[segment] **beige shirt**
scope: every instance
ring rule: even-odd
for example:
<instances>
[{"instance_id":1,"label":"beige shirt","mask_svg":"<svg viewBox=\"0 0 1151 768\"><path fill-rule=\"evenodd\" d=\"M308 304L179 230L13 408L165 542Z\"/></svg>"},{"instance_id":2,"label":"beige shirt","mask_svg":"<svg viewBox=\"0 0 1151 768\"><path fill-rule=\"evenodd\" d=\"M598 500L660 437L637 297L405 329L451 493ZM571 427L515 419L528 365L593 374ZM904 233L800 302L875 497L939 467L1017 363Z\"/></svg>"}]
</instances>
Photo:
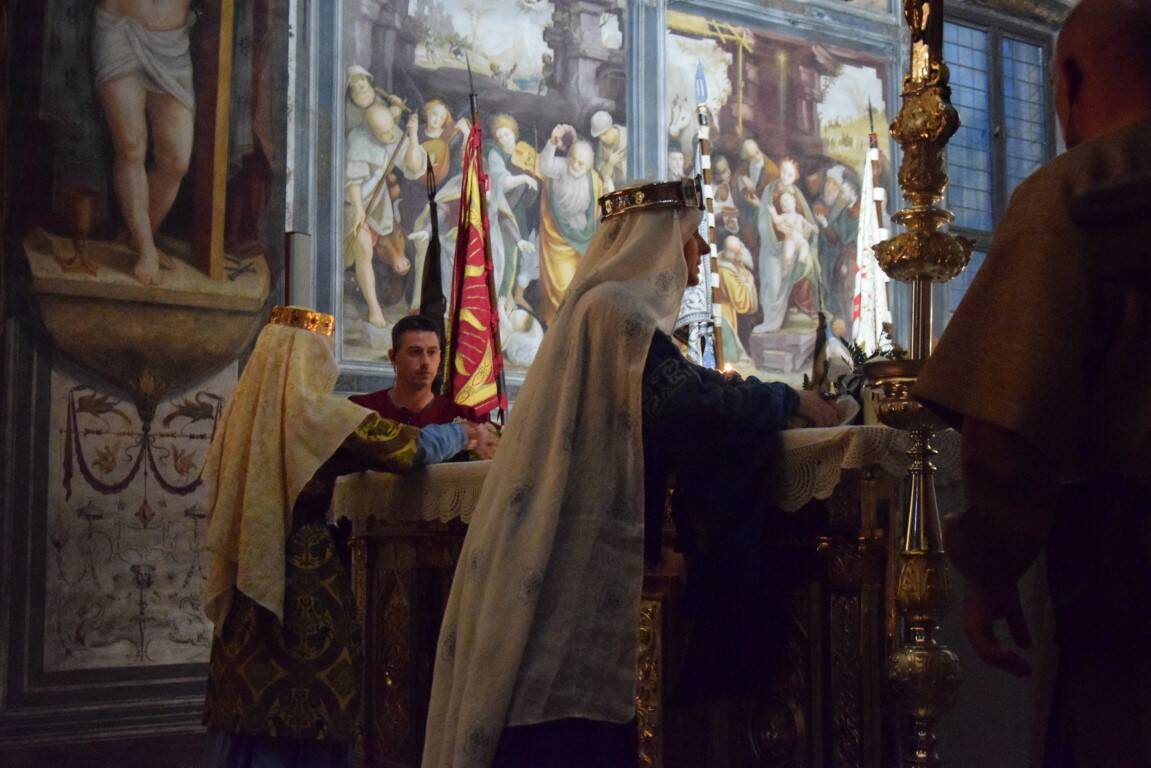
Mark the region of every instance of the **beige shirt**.
<instances>
[{"instance_id":1,"label":"beige shirt","mask_svg":"<svg viewBox=\"0 0 1151 768\"><path fill-rule=\"evenodd\" d=\"M965 416L994 424L1017 434L1041 452L1055 468L1060 482L1111 475L1151 490L1151 246L1151 120L1141 121L1087 142L1053 160L1020 185L994 238L987 258L919 379L914 393L958 428Z\"/></svg>"}]
</instances>

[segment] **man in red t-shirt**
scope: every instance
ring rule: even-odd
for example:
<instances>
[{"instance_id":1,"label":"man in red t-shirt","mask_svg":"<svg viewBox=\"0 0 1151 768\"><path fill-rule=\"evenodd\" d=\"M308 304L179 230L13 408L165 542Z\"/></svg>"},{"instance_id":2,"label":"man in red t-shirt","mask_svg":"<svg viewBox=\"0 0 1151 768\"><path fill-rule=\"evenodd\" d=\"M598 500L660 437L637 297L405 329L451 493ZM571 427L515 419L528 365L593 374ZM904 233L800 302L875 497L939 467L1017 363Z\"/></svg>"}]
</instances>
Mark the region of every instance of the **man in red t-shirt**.
<instances>
[{"instance_id":1,"label":"man in red t-shirt","mask_svg":"<svg viewBox=\"0 0 1151 768\"><path fill-rule=\"evenodd\" d=\"M403 318L394 325L392 331L392 347L388 354L394 367L396 379L393 388L350 397L353 402L373 410L383 417L416 427L448 423L458 419L474 422L488 422L488 416L478 416L471 407L459 405L449 398L432 392L432 385L440 366L441 344L435 324L427 318L419 315L410 315Z\"/></svg>"}]
</instances>

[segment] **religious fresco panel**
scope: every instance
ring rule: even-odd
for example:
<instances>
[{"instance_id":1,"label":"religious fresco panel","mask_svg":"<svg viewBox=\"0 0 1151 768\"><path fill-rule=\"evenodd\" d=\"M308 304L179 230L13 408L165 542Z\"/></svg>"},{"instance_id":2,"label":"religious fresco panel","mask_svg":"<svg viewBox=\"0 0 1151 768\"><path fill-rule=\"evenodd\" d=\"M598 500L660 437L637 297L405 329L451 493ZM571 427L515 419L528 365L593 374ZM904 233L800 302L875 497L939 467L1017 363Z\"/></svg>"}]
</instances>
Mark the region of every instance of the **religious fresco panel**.
<instances>
[{"instance_id":1,"label":"religious fresco panel","mask_svg":"<svg viewBox=\"0 0 1151 768\"><path fill-rule=\"evenodd\" d=\"M668 15L667 48L668 179L696 173L698 94L703 95L712 121L711 142L721 294L724 307L725 361L742 373L775 376L810 372L819 310L825 314L831 335L850 340L857 259L861 183L872 131L887 137L889 65L884 57L781 31L672 10ZM889 145L886 138L879 143L881 172L875 186L890 188Z\"/></svg>"},{"instance_id":2,"label":"religious fresco panel","mask_svg":"<svg viewBox=\"0 0 1151 768\"><path fill-rule=\"evenodd\" d=\"M30 459L38 482L47 482L44 506L30 511L30 537L44 543L46 562L19 562L34 614L44 619L30 634L43 639L27 662L40 674L112 667L155 667L206 661L210 636L199 606L202 547L207 501L199 475L214 424L236 381L238 360L262 325L267 301L281 267L284 145L286 0L156 0L148 4L95 0L22 1L13 13L13 50L10 167L12 196L6 202L6 274L12 304L38 352L16 360L7 382L37 411L49 412L45 454ZM43 358L53 359L50 387L37 388L30 370Z\"/></svg>"},{"instance_id":3,"label":"religious fresco panel","mask_svg":"<svg viewBox=\"0 0 1151 768\"><path fill-rule=\"evenodd\" d=\"M468 95L473 82L484 136L484 164L490 179L487 202L505 365L513 377L526 371L596 227L595 199L626 180L625 75L622 3L617 0L399 0L393 12L365 19L357 2L344 4L343 225L340 251L342 360L386 362L391 324L417 309L432 227L427 187L434 183L443 290L449 296L459 208L461 154L471 119ZM425 157L431 161L433 179L427 178Z\"/></svg>"},{"instance_id":4,"label":"religious fresco panel","mask_svg":"<svg viewBox=\"0 0 1151 768\"><path fill-rule=\"evenodd\" d=\"M278 0L161 0L148 5L101 0L48 0L41 9L40 80L24 123L41 134L24 148L42 152L49 165L20 186L27 216L17 223L41 322L54 343L69 356L132 394L146 421L160 397L228 366L252 339L261 321L273 274L278 272L279 228L268 227L274 150L282 143L270 53L270 33Z\"/></svg>"}]
</instances>

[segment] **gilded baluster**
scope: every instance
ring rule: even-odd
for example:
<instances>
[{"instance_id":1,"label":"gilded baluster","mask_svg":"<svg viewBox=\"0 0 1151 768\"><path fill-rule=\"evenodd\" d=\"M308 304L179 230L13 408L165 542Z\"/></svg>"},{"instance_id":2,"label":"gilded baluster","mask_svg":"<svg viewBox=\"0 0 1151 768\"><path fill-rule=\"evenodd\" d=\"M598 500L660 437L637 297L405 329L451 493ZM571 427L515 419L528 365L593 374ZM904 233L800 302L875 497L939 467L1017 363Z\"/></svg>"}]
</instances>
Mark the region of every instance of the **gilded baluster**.
<instances>
[{"instance_id":1,"label":"gilded baluster","mask_svg":"<svg viewBox=\"0 0 1151 768\"><path fill-rule=\"evenodd\" d=\"M662 721L663 717L662 688L662 603L657 599L644 599L641 606L639 651L637 659L637 676L636 707L640 768L660 768L663 764L663 744Z\"/></svg>"},{"instance_id":2,"label":"gilded baluster","mask_svg":"<svg viewBox=\"0 0 1151 768\"><path fill-rule=\"evenodd\" d=\"M879 417L884 424L908 432L912 443L906 507L898 557L895 597L902 624L898 647L889 656L887 673L889 692L903 721L901 750L905 767L922 768L941 765L934 732L937 719L954 704L961 679L957 655L936 640L939 622L952 605L950 570L944 551L935 492L932 438L944 425L909 395L921 367L931 351L931 325L932 283L948 281L960 273L969 261L973 243L942 230L954 217L940 206L948 180L945 151L947 142L959 127L959 116L950 102L949 71L943 60L943 0L904 0L904 16L912 34L909 72L904 79L901 110L890 129L904 151L898 179L907 207L892 217L907 230L876 246L877 262L891 278L911 284L912 318L909 360L871 362L865 367L869 382L880 394Z\"/></svg>"}]
</instances>

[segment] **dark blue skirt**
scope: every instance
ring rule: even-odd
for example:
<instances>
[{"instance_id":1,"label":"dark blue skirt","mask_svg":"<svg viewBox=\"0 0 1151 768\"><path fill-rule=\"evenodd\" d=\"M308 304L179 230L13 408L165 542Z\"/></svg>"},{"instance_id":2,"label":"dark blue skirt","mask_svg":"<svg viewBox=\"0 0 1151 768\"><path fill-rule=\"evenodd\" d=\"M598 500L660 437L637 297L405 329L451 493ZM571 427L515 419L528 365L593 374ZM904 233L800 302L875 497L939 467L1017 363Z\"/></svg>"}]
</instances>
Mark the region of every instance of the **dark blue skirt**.
<instances>
[{"instance_id":1,"label":"dark blue skirt","mask_svg":"<svg viewBox=\"0 0 1151 768\"><path fill-rule=\"evenodd\" d=\"M269 736L231 733L209 728L206 738L201 768L348 768L351 764L351 743L273 737Z\"/></svg>"},{"instance_id":2,"label":"dark blue skirt","mask_svg":"<svg viewBox=\"0 0 1151 768\"><path fill-rule=\"evenodd\" d=\"M492 768L622 768L638 768L638 734L635 720L621 724L573 718L530 725L504 728Z\"/></svg>"}]
</instances>

